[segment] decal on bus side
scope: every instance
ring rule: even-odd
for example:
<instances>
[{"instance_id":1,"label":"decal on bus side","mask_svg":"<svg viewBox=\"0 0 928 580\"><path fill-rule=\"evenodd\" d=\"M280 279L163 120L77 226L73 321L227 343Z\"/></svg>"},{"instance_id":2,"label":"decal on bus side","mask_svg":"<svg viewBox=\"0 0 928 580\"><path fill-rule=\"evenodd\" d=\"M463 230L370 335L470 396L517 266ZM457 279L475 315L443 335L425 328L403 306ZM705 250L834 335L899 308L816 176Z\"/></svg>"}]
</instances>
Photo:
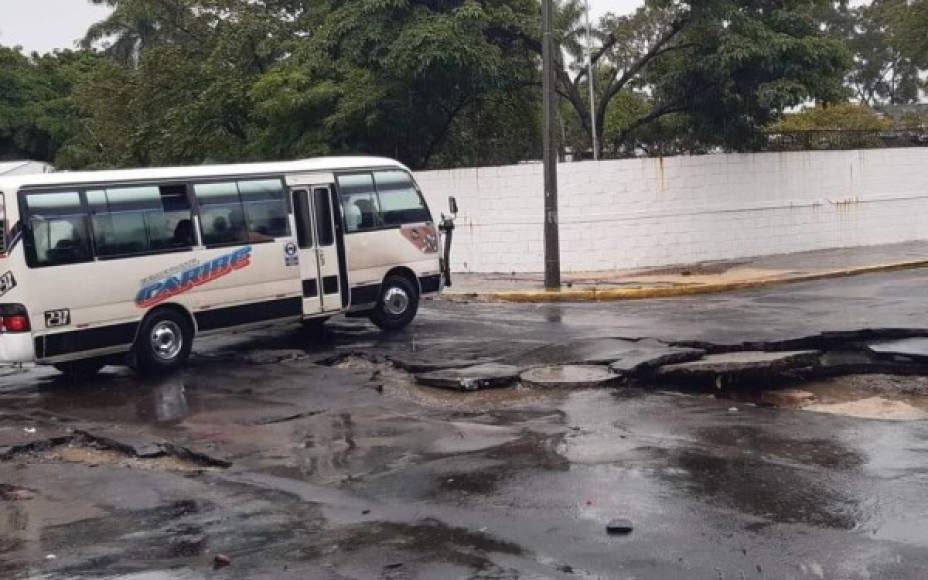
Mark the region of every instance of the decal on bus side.
<instances>
[{"instance_id":1,"label":"decal on bus side","mask_svg":"<svg viewBox=\"0 0 928 580\"><path fill-rule=\"evenodd\" d=\"M9 271L0 276L0 297L6 294L11 290L16 287L17 283L13 274L12 271Z\"/></svg>"},{"instance_id":2,"label":"decal on bus side","mask_svg":"<svg viewBox=\"0 0 928 580\"><path fill-rule=\"evenodd\" d=\"M288 242L284 247L285 264L287 267L298 266L299 264L299 250L297 244L293 242Z\"/></svg>"},{"instance_id":3,"label":"decal on bus side","mask_svg":"<svg viewBox=\"0 0 928 580\"><path fill-rule=\"evenodd\" d=\"M47 328L52 328L56 327L69 326L71 322L70 309L59 309L57 310L45 311L45 324Z\"/></svg>"},{"instance_id":4,"label":"decal on bus side","mask_svg":"<svg viewBox=\"0 0 928 580\"><path fill-rule=\"evenodd\" d=\"M165 275L154 281L150 278L142 281L143 286L137 295L136 300L137 307L147 308L165 301L174 296L178 295L227 275L234 271L248 267L251 263L252 247L248 246L218 257L202 264L196 263L177 273Z\"/></svg>"},{"instance_id":5,"label":"decal on bus side","mask_svg":"<svg viewBox=\"0 0 928 580\"><path fill-rule=\"evenodd\" d=\"M439 249L438 234L433 225L405 225L401 227L401 234L421 251L425 253L437 253Z\"/></svg>"}]
</instances>

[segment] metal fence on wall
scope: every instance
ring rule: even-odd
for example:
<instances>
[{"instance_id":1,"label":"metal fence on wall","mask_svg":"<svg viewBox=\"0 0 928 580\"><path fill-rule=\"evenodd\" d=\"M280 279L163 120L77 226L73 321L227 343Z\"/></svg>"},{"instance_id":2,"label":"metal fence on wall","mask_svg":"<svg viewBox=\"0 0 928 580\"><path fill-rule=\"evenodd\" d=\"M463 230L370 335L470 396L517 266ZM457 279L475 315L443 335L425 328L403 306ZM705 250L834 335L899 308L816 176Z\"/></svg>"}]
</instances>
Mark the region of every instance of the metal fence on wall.
<instances>
[{"instance_id":1,"label":"metal fence on wall","mask_svg":"<svg viewBox=\"0 0 928 580\"><path fill-rule=\"evenodd\" d=\"M901 147L921 147L928 146L928 129L910 130L816 130L773 132L767 133L766 145L762 149L769 151L835 150Z\"/></svg>"}]
</instances>

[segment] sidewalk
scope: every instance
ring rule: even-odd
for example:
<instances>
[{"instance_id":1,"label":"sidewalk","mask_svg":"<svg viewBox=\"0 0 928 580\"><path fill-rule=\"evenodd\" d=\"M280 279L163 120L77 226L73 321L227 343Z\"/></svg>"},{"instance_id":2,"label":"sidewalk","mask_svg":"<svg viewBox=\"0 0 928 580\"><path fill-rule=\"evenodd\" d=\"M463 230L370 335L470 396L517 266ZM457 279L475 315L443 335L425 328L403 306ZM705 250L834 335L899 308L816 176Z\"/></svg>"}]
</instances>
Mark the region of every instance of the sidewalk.
<instances>
[{"instance_id":1,"label":"sidewalk","mask_svg":"<svg viewBox=\"0 0 928 580\"><path fill-rule=\"evenodd\" d=\"M453 286L444 290L444 298L454 300L506 301L513 302L555 302L641 299L713 293L787 283L849 276L867 273L928 267L928 240L889 245L858 247L776 255L722 262L712 262L678 266L620 271L573 273L562 275L561 291L545 291L542 273L492 274L457 273L453 275Z\"/></svg>"}]
</instances>

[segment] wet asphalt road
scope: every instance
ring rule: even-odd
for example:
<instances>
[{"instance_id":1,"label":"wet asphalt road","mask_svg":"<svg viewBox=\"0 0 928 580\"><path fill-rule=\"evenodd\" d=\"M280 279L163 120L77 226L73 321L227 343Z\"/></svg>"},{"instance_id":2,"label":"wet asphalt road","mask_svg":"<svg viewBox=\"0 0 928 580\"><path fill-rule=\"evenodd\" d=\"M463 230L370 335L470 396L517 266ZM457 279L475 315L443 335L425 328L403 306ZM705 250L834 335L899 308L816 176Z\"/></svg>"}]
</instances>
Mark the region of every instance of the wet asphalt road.
<instances>
[{"instance_id":1,"label":"wet asphalt road","mask_svg":"<svg viewBox=\"0 0 928 580\"><path fill-rule=\"evenodd\" d=\"M882 328L927 328L925 271L911 271L698 298L602 304L553 305L427 304L413 327L391 337L358 320L333 321L324 339L287 326L202 341L188 371L167 379L145 383L123 369L111 369L89 384L69 384L50 371L39 369L0 378L0 439L69 438L81 432L170 444L202 454L172 461L139 459L100 450L72 438L70 445L18 454L0 464L0 578L726 578L928 578L928 425L924 421L896 423L739 405L698 394L636 388L538 391L522 387L465 394L417 386L402 372L350 354L410 357L425 361L510 356L544 344L601 336L646 337L731 344L792 339L821 332ZM629 518L636 528L630 536L607 536L605 526L612 518ZM231 558L230 566L213 569L217 552ZM227 468L207 464L206 457L230 463Z\"/></svg>"}]
</instances>

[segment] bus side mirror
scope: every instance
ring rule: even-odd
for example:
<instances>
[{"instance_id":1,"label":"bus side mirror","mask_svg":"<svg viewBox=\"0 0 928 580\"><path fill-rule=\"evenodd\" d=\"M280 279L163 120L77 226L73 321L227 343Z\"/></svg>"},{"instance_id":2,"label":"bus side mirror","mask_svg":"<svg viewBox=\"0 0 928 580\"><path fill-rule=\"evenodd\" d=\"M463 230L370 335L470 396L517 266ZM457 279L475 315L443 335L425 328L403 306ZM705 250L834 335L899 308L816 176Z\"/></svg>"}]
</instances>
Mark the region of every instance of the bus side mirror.
<instances>
[{"instance_id":1,"label":"bus side mirror","mask_svg":"<svg viewBox=\"0 0 928 580\"><path fill-rule=\"evenodd\" d=\"M456 199L454 196L450 196L452 197L449 197L449 206L451 214L455 217L458 212L458 207Z\"/></svg>"}]
</instances>

